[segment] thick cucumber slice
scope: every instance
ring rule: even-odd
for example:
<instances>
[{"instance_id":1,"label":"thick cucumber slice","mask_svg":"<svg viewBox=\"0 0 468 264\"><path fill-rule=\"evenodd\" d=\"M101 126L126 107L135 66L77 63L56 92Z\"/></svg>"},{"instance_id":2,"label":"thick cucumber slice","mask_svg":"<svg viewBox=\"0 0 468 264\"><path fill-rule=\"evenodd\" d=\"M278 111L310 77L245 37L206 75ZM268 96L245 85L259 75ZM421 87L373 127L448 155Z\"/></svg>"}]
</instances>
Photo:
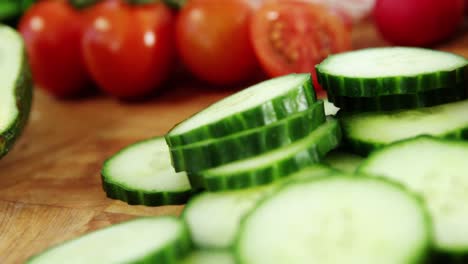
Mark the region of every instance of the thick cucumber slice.
<instances>
[{"instance_id":1,"label":"thick cucumber slice","mask_svg":"<svg viewBox=\"0 0 468 264\"><path fill-rule=\"evenodd\" d=\"M303 168L319 162L327 153L339 145L341 137L340 128L338 123L335 119L330 119L303 139L298 140L287 146L279 148L252 158L238 161L200 172L199 174L202 179L203 186L209 191L219 191L231 189L241 189L266 184L291 175L293 173Z\"/></svg>"},{"instance_id":2,"label":"thick cucumber slice","mask_svg":"<svg viewBox=\"0 0 468 264\"><path fill-rule=\"evenodd\" d=\"M468 165L467 161L468 153L468 143L459 141L451 141L423 136L394 144L382 150L373 153L360 167L357 171L368 174L385 177L400 182L408 188L423 197L428 207L434 223L435 245L437 249L457 255L468 255L468 202Z\"/></svg>"},{"instance_id":3,"label":"thick cucumber slice","mask_svg":"<svg viewBox=\"0 0 468 264\"><path fill-rule=\"evenodd\" d=\"M236 264L235 259L233 255L230 251L195 251L190 255L180 262L180 264Z\"/></svg>"},{"instance_id":4,"label":"thick cucumber slice","mask_svg":"<svg viewBox=\"0 0 468 264\"><path fill-rule=\"evenodd\" d=\"M214 167L231 162L255 156L267 151L290 144L296 140L306 136L320 125L325 122L324 106L322 101L318 101L312 105L310 109L292 115L286 118L266 126L252 129L233 134L222 138L211 139L184 146L172 148L170 148L173 165L176 171L183 171L196 172Z\"/></svg>"},{"instance_id":5,"label":"thick cucumber slice","mask_svg":"<svg viewBox=\"0 0 468 264\"><path fill-rule=\"evenodd\" d=\"M345 152L338 150L331 152L325 156L323 163L337 170L348 173L354 173L364 159L363 157L353 154Z\"/></svg>"},{"instance_id":6,"label":"thick cucumber slice","mask_svg":"<svg viewBox=\"0 0 468 264\"><path fill-rule=\"evenodd\" d=\"M22 38L18 33L9 27L0 25L0 158L5 155L12 148L15 141L20 136L27 121L30 113L33 89L33 85L30 71Z\"/></svg>"},{"instance_id":7,"label":"thick cucumber slice","mask_svg":"<svg viewBox=\"0 0 468 264\"><path fill-rule=\"evenodd\" d=\"M56 264L71 263L103 264L120 263L142 263L175 264L190 252L191 248L191 243L187 228L181 221L176 218L170 217L150 218L142 218L119 224L96 231L52 248L30 259L27 263L32 264Z\"/></svg>"},{"instance_id":8,"label":"thick cucumber slice","mask_svg":"<svg viewBox=\"0 0 468 264\"><path fill-rule=\"evenodd\" d=\"M68 3L72 6L77 9L84 9L92 6L102 1L103 0L68 0Z\"/></svg>"},{"instance_id":9,"label":"thick cucumber slice","mask_svg":"<svg viewBox=\"0 0 468 264\"><path fill-rule=\"evenodd\" d=\"M463 139L468 139L468 100L433 107L410 110L379 113L365 113L343 116L341 120L343 135L347 145L355 152L360 154L365 155L374 150L380 148L393 142L418 136L419 135L431 135L439 137L443 137Z\"/></svg>"},{"instance_id":10,"label":"thick cucumber slice","mask_svg":"<svg viewBox=\"0 0 468 264\"><path fill-rule=\"evenodd\" d=\"M345 112L379 111L388 111L404 109L408 109L434 106L447 103L459 101L468 98L468 84L464 84L448 88L436 89L414 94L408 94L390 95L374 97L356 97L336 96L330 95L329 98L333 103Z\"/></svg>"},{"instance_id":11,"label":"thick cucumber slice","mask_svg":"<svg viewBox=\"0 0 468 264\"><path fill-rule=\"evenodd\" d=\"M292 114L303 111L311 107L316 100L315 94L311 82L310 74L293 74L265 81L245 89L237 93L217 102L186 120L176 126L166 135L166 139L170 147L185 145L199 141L208 139L221 137L245 130L270 124L282 119Z\"/></svg>"},{"instance_id":12,"label":"thick cucumber slice","mask_svg":"<svg viewBox=\"0 0 468 264\"><path fill-rule=\"evenodd\" d=\"M361 97L372 97L385 95L410 94L446 87L451 87L468 82L468 60L460 56L450 53L420 48L398 47L388 47L384 48L372 48L331 55L316 67L319 83L331 94L338 96Z\"/></svg>"},{"instance_id":13,"label":"thick cucumber slice","mask_svg":"<svg viewBox=\"0 0 468 264\"><path fill-rule=\"evenodd\" d=\"M241 220L245 214L251 210L256 205L258 201L284 184L291 181L324 176L335 172L331 169L321 165L314 165L298 171L289 177L271 184L259 187L242 190L219 192L206 192L201 194L190 201L184 209L182 216L189 228L192 239L196 247L207 249L227 249L232 246L239 228Z\"/></svg>"},{"instance_id":14,"label":"thick cucumber slice","mask_svg":"<svg viewBox=\"0 0 468 264\"><path fill-rule=\"evenodd\" d=\"M137 204L153 206L181 204L185 203L188 199L191 193L191 187L186 173L182 172L176 173L171 165L168 147L163 137L157 137L152 139L141 141L131 145L125 148L113 156L105 162L101 173L103 187L108 197L121 200L131 204Z\"/></svg>"},{"instance_id":15,"label":"thick cucumber slice","mask_svg":"<svg viewBox=\"0 0 468 264\"><path fill-rule=\"evenodd\" d=\"M249 264L302 264L309 263L332 264L342 263L353 264L398 264L421 263L425 260L431 239L431 229L430 220L422 202L399 185L367 177L337 176L327 177L291 183L264 200L246 216L242 223L236 245L238 263Z\"/></svg>"}]
</instances>

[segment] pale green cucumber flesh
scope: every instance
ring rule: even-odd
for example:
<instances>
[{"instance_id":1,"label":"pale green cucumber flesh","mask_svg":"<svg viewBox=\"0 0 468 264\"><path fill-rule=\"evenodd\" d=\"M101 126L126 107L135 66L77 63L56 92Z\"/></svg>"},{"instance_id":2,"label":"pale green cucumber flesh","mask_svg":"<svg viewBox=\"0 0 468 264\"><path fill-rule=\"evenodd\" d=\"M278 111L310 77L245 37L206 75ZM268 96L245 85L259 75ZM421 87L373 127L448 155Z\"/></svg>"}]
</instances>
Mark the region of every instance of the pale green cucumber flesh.
<instances>
[{"instance_id":1,"label":"pale green cucumber flesh","mask_svg":"<svg viewBox=\"0 0 468 264\"><path fill-rule=\"evenodd\" d=\"M336 150L331 152L326 155L323 161L323 163L337 170L348 173L355 173L356 169L357 169L364 159L363 157L350 153L340 150Z\"/></svg>"},{"instance_id":2,"label":"pale green cucumber flesh","mask_svg":"<svg viewBox=\"0 0 468 264\"><path fill-rule=\"evenodd\" d=\"M27 122L29 115L32 101L33 85L30 71L23 41L20 35L12 29L6 26L0 26L0 158L8 153L17 139L21 134Z\"/></svg>"},{"instance_id":3,"label":"pale green cucumber flesh","mask_svg":"<svg viewBox=\"0 0 468 264\"><path fill-rule=\"evenodd\" d=\"M390 111L404 109L410 109L424 107L429 107L447 103L459 101L468 98L468 81L466 84L445 88L435 89L413 94L406 94L388 95L373 97L355 97L337 96L329 95L329 100L333 102L336 106L340 108L342 112L358 112L381 111Z\"/></svg>"},{"instance_id":4,"label":"pale green cucumber flesh","mask_svg":"<svg viewBox=\"0 0 468 264\"><path fill-rule=\"evenodd\" d=\"M26 263L33 264L64 264L62 263L77 264L85 263L89 264L134 263L147 263L176 264L191 251L191 243L187 228L180 220L172 217L146 217L118 224L96 231L87 234L51 248L40 254L29 259Z\"/></svg>"},{"instance_id":5,"label":"pale green cucumber flesh","mask_svg":"<svg viewBox=\"0 0 468 264\"><path fill-rule=\"evenodd\" d=\"M205 192L194 198L189 202L182 213L182 217L187 224L189 228L194 245L199 248L208 249L228 249L232 247L242 219L244 215L252 209L260 199L279 188L283 185L292 181L324 176L334 173L334 170L322 165L314 165L305 168L295 173L289 177L264 186L241 190L218 192Z\"/></svg>"},{"instance_id":6,"label":"pale green cucumber flesh","mask_svg":"<svg viewBox=\"0 0 468 264\"><path fill-rule=\"evenodd\" d=\"M330 119L320 126L306 137L298 140L287 146L276 149L262 154L252 158L241 160L203 171L197 174L202 178L203 186L210 191L217 191L229 189L241 189L266 184L288 176L301 169L317 163L330 151L339 145L341 138L341 134L339 124L335 119Z\"/></svg>"},{"instance_id":7,"label":"pale green cucumber flesh","mask_svg":"<svg viewBox=\"0 0 468 264\"><path fill-rule=\"evenodd\" d=\"M182 264L236 264L235 259L232 253L232 252L225 250L227 251L213 251L203 250L201 251L195 251L193 252L179 263Z\"/></svg>"},{"instance_id":8,"label":"pale green cucumber flesh","mask_svg":"<svg viewBox=\"0 0 468 264\"><path fill-rule=\"evenodd\" d=\"M378 112L343 115L340 119L342 127L344 141L349 148L354 152L365 155L376 149L380 148L393 142L414 137L421 135L430 135L438 137L443 137L463 139L468 139L468 100L432 107L389 112Z\"/></svg>"},{"instance_id":9,"label":"pale green cucumber flesh","mask_svg":"<svg viewBox=\"0 0 468 264\"><path fill-rule=\"evenodd\" d=\"M359 172L386 178L402 183L409 189L422 196L428 207L433 220L435 239L435 247L442 251L468 256L468 202L468 165L467 161L468 153L468 142L453 141L422 136L396 143L372 154L359 168Z\"/></svg>"},{"instance_id":10,"label":"pale green cucumber flesh","mask_svg":"<svg viewBox=\"0 0 468 264\"><path fill-rule=\"evenodd\" d=\"M265 199L244 218L235 247L238 263L247 264L299 264L308 263L335 264L339 263L356 264L395 264L424 263L431 241L430 220L422 202L419 198L405 190L402 186L382 180L361 176L340 176L336 175L291 183Z\"/></svg>"},{"instance_id":11,"label":"pale green cucumber flesh","mask_svg":"<svg viewBox=\"0 0 468 264\"><path fill-rule=\"evenodd\" d=\"M468 60L462 57L451 53L420 48L400 47L387 47L383 48L372 48L342 53L330 56L317 66L317 74L319 82L329 93L338 96L363 97L402 94L410 94L445 87L449 87L468 82Z\"/></svg>"},{"instance_id":12,"label":"pale green cucumber flesh","mask_svg":"<svg viewBox=\"0 0 468 264\"><path fill-rule=\"evenodd\" d=\"M155 206L161 205L182 204L187 201L191 193L191 187L186 173L182 172L176 173L171 164L169 153L169 149L163 137L157 137L150 139L138 142L125 148L113 156L105 162L101 173L103 187L106 192L108 197L121 200L131 204L139 204Z\"/></svg>"},{"instance_id":13,"label":"pale green cucumber flesh","mask_svg":"<svg viewBox=\"0 0 468 264\"><path fill-rule=\"evenodd\" d=\"M292 74L268 80L247 88L213 104L184 121L180 123L168 132L166 139L170 147L185 145L212 138L221 137L248 129L270 124L282 119L292 114L308 109L316 100L315 93L311 83L311 79L309 74Z\"/></svg>"},{"instance_id":14,"label":"pale green cucumber flesh","mask_svg":"<svg viewBox=\"0 0 468 264\"><path fill-rule=\"evenodd\" d=\"M277 148L288 145L297 140L306 136L320 125L325 122L324 106L322 101L318 101L312 105L310 109L294 114L277 122L265 126L247 130L224 137L211 139L184 146L176 147L170 149L172 159L172 163L176 171L187 171L194 173L222 165L231 162L252 157Z\"/></svg>"},{"instance_id":15,"label":"pale green cucumber flesh","mask_svg":"<svg viewBox=\"0 0 468 264\"><path fill-rule=\"evenodd\" d=\"M331 102L327 99L323 99L324 103L325 115L328 116L335 116L338 112L341 109L337 107Z\"/></svg>"}]
</instances>

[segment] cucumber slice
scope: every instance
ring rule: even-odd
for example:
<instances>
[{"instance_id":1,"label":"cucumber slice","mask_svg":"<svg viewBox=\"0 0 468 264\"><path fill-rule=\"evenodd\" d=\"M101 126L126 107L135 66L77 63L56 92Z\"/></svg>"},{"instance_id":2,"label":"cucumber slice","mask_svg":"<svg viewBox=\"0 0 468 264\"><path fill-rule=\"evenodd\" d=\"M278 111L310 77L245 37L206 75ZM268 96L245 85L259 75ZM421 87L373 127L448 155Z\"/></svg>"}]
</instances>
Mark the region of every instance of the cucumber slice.
<instances>
[{"instance_id":1,"label":"cucumber slice","mask_svg":"<svg viewBox=\"0 0 468 264\"><path fill-rule=\"evenodd\" d=\"M184 146L172 148L170 150L172 159L172 163L176 171L183 171L196 172L214 167L231 162L255 156L267 151L290 144L296 140L306 136L320 125L325 122L324 106L322 101L318 101L312 105L310 109L292 115L286 118L266 126L255 128L230 135L225 137L206 140Z\"/></svg>"},{"instance_id":2,"label":"cucumber slice","mask_svg":"<svg viewBox=\"0 0 468 264\"><path fill-rule=\"evenodd\" d=\"M323 163L337 170L348 173L355 173L356 169L357 169L364 159L363 157L353 154L345 152L339 150L337 151L333 151L329 153L329 154L325 156Z\"/></svg>"},{"instance_id":3,"label":"cucumber slice","mask_svg":"<svg viewBox=\"0 0 468 264\"><path fill-rule=\"evenodd\" d=\"M436 89L414 94L410 94L390 95L374 97L356 97L336 96L330 95L329 98L333 103L345 112L379 111L388 111L404 109L409 109L423 107L428 107L462 100L468 98L468 84L463 84L448 88Z\"/></svg>"},{"instance_id":4,"label":"cucumber slice","mask_svg":"<svg viewBox=\"0 0 468 264\"><path fill-rule=\"evenodd\" d=\"M279 148L255 157L226 164L215 168L200 172L199 174L202 179L203 185L207 191L217 191L233 189L241 189L266 184L291 175L293 173L303 168L319 162L329 151L335 148L339 145L341 137L340 128L336 120L330 119L303 139L298 140L287 146Z\"/></svg>"},{"instance_id":5,"label":"cucumber slice","mask_svg":"<svg viewBox=\"0 0 468 264\"><path fill-rule=\"evenodd\" d=\"M236 264L235 259L232 253L228 251L195 251L181 262L179 263L182 264Z\"/></svg>"},{"instance_id":6,"label":"cucumber slice","mask_svg":"<svg viewBox=\"0 0 468 264\"><path fill-rule=\"evenodd\" d=\"M329 176L320 178L291 183L264 200L246 216L242 223L236 245L238 263L249 264L297 264L312 263L329 264L336 263L359 264L398 264L421 263L425 260L431 240L431 231L430 219L423 204L418 197L406 191L402 186L382 180L365 177L339 176Z\"/></svg>"},{"instance_id":7,"label":"cucumber slice","mask_svg":"<svg viewBox=\"0 0 468 264\"><path fill-rule=\"evenodd\" d=\"M456 255L468 255L468 202L468 165L467 161L468 153L468 143L464 142L431 138L427 136L420 137L396 143L382 150L373 153L359 168L359 172L383 177L400 182L408 188L423 197L428 207L434 223L435 246L438 250L452 253Z\"/></svg>"},{"instance_id":8,"label":"cucumber slice","mask_svg":"<svg viewBox=\"0 0 468 264\"><path fill-rule=\"evenodd\" d=\"M151 206L184 204L188 199L191 193L191 187L186 173L182 172L176 173L172 167L169 155L169 149L163 137L157 137L151 139L138 142L125 148L113 156L105 162L101 173L103 187L108 197L121 200L131 204L147 205Z\"/></svg>"},{"instance_id":9,"label":"cucumber slice","mask_svg":"<svg viewBox=\"0 0 468 264\"><path fill-rule=\"evenodd\" d=\"M240 225L241 220L245 214L251 210L257 203L261 199L267 194L272 192L286 183L291 181L324 176L335 172L331 169L321 165L314 165L303 169L287 178L275 182L271 184L259 187L242 190L219 192L205 192L196 197L189 202L182 213L182 217L187 224L191 234L192 240L196 247L206 249L229 249L233 244Z\"/></svg>"},{"instance_id":10,"label":"cucumber slice","mask_svg":"<svg viewBox=\"0 0 468 264\"><path fill-rule=\"evenodd\" d=\"M444 138L445 137L463 139L468 139L468 117L467 113L468 105L468 100L457 102L433 107L410 110L379 113L363 113L343 116L341 120L343 136L348 147L357 153L365 155L374 150L380 148L393 142L426 134Z\"/></svg>"},{"instance_id":11,"label":"cucumber slice","mask_svg":"<svg viewBox=\"0 0 468 264\"><path fill-rule=\"evenodd\" d=\"M460 56L451 53L421 48L399 47L387 47L383 48L372 48L342 53L330 56L316 67L319 84L330 93L337 96L362 97L372 97L385 95L406 94L412 94L444 87L451 87L468 82L468 60Z\"/></svg>"},{"instance_id":12,"label":"cucumber slice","mask_svg":"<svg viewBox=\"0 0 468 264\"><path fill-rule=\"evenodd\" d=\"M84 9L93 6L98 3L102 1L103 0L68 0L68 3L72 6L77 9Z\"/></svg>"},{"instance_id":13,"label":"cucumber slice","mask_svg":"<svg viewBox=\"0 0 468 264\"><path fill-rule=\"evenodd\" d=\"M31 107L33 88L33 84L22 38L16 31L9 27L0 25L0 158L8 153L16 140L21 134L27 122Z\"/></svg>"},{"instance_id":14,"label":"cucumber slice","mask_svg":"<svg viewBox=\"0 0 468 264\"><path fill-rule=\"evenodd\" d=\"M311 79L309 74L292 74L265 81L245 89L237 93L217 102L177 125L166 135L166 139L170 147L185 145L206 139L217 138L221 137L245 130L270 124L282 119L292 114L303 111L311 107L316 100L315 93L312 86Z\"/></svg>"},{"instance_id":15,"label":"cucumber slice","mask_svg":"<svg viewBox=\"0 0 468 264\"><path fill-rule=\"evenodd\" d=\"M134 220L108 227L85 235L52 248L28 260L28 264L37 264L90 263L102 264L111 263L142 263L175 264L191 251L191 243L187 228L181 221L176 218L170 217L147 217Z\"/></svg>"}]
</instances>

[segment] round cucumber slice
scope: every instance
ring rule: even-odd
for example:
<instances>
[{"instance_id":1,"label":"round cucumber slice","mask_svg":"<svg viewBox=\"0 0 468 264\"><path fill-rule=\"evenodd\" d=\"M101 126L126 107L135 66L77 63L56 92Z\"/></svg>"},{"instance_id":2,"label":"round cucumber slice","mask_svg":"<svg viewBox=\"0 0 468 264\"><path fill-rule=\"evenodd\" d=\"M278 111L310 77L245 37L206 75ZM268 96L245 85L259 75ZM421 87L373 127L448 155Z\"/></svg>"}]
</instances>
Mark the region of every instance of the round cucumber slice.
<instances>
[{"instance_id":1,"label":"round cucumber slice","mask_svg":"<svg viewBox=\"0 0 468 264\"><path fill-rule=\"evenodd\" d=\"M323 101L317 101L308 109L266 126L256 128L236 133L225 137L219 138L211 139L180 147L175 147L170 149L173 165L176 171L187 171L194 173L235 161L255 156L267 151L290 144L295 141L306 136L319 126L325 122L325 118Z\"/></svg>"},{"instance_id":2,"label":"round cucumber slice","mask_svg":"<svg viewBox=\"0 0 468 264\"><path fill-rule=\"evenodd\" d=\"M191 195L191 187L186 173L182 172L176 173L171 165L168 147L163 137L157 137L151 139L138 142L125 148L113 156L105 162L101 173L103 187L108 197L121 200L134 205L146 205L151 206L184 204Z\"/></svg>"},{"instance_id":3,"label":"round cucumber slice","mask_svg":"<svg viewBox=\"0 0 468 264\"><path fill-rule=\"evenodd\" d=\"M341 138L340 128L338 122L332 118L327 121L307 136L292 143L292 144L279 148L248 159L241 160L203 171L199 173L203 186L210 191L220 191L230 189L242 189L265 184L287 177L304 168L317 163L330 151L339 145Z\"/></svg>"},{"instance_id":4,"label":"round cucumber slice","mask_svg":"<svg viewBox=\"0 0 468 264\"><path fill-rule=\"evenodd\" d=\"M382 180L362 176L342 176L338 174L315 179L293 182L265 199L245 217L242 223L235 248L238 262L245 264L293 264L314 263L329 264L336 263L359 264L397 264L424 263L431 244L431 222L423 202L416 196L405 190L402 186Z\"/></svg>"},{"instance_id":5,"label":"round cucumber slice","mask_svg":"<svg viewBox=\"0 0 468 264\"><path fill-rule=\"evenodd\" d=\"M344 141L347 147L354 152L362 155L366 155L372 151L383 147L394 142L422 135L431 135L437 137L445 138L468 139L468 100L456 102L432 107L398 111L386 112L377 112L342 115L340 119L342 127Z\"/></svg>"},{"instance_id":6,"label":"round cucumber slice","mask_svg":"<svg viewBox=\"0 0 468 264\"><path fill-rule=\"evenodd\" d=\"M21 134L27 122L31 107L33 91L33 84L23 41L21 37L16 31L9 27L0 25L0 158L8 153L16 140Z\"/></svg>"},{"instance_id":7,"label":"round cucumber slice","mask_svg":"<svg viewBox=\"0 0 468 264\"><path fill-rule=\"evenodd\" d=\"M354 112L377 111L388 111L424 107L428 107L463 100L468 98L468 84L461 84L463 85L458 85L448 88L437 89L425 91L413 94L406 94L388 95L373 97L357 97L337 96L329 95L329 99L344 112Z\"/></svg>"},{"instance_id":8,"label":"round cucumber slice","mask_svg":"<svg viewBox=\"0 0 468 264\"><path fill-rule=\"evenodd\" d=\"M435 247L439 250L460 257L468 257L468 202L468 165L467 161L468 153L468 142L439 139L422 136L394 144L374 153L359 167L358 172L384 177L402 183L410 190L422 196L426 203L434 223Z\"/></svg>"},{"instance_id":9,"label":"round cucumber slice","mask_svg":"<svg viewBox=\"0 0 468 264\"><path fill-rule=\"evenodd\" d=\"M334 170L322 165L315 165L305 168L282 180L264 186L242 190L219 192L205 192L191 200L184 209L182 217L187 224L189 228L194 245L199 248L216 250L223 249L230 249L233 245L241 223L241 219L255 206L260 199L276 190L285 184L292 181L324 176L334 174Z\"/></svg>"},{"instance_id":10,"label":"round cucumber slice","mask_svg":"<svg viewBox=\"0 0 468 264\"><path fill-rule=\"evenodd\" d=\"M189 234L187 228L179 219L171 217L151 217L146 218L142 218L111 226L85 235L52 248L28 260L27 264L43 264L84 263L150 263L175 264L190 252L191 248L191 244Z\"/></svg>"},{"instance_id":11,"label":"round cucumber slice","mask_svg":"<svg viewBox=\"0 0 468 264\"><path fill-rule=\"evenodd\" d=\"M166 135L166 139L170 148L189 144L208 139L223 137L238 132L270 124L278 121L292 114L306 110L316 102L316 98L309 74L292 74L268 80L252 86L215 103L177 125Z\"/></svg>"},{"instance_id":12,"label":"round cucumber slice","mask_svg":"<svg viewBox=\"0 0 468 264\"><path fill-rule=\"evenodd\" d=\"M387 47L383 48L372 48L342 53L330 56L316 67L319 83L330 93L336 96L363 97L371 97L398 94L411 94L444 87L450 87L468 82L468 60L460 56L451 53L421 48L403 47Z\"/></svg>"}]
</instances>

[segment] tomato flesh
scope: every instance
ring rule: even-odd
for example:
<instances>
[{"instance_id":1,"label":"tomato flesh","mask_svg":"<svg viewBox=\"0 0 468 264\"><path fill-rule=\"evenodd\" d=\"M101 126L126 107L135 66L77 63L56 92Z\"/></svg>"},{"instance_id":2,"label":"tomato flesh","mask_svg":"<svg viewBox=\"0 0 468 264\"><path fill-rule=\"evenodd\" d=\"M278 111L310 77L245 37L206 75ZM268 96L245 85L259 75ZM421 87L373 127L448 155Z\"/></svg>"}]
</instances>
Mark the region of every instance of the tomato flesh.
<instances>
[{"instance_id":1,"label":"tomato flesh","mask_svg":"<svg viewBox=\"0 0 468 264\"><path fill-rule=\"evenodd\" d=\"M42 1L32 6L25 14L22 18L19 24L19 29L24 39L34 80L37 85L51 94L60 97L69 97L77 95L86 90L89 86L90 81L83 60L80 43L82 36L82 20L78 13L71 8L65 1Z\"/></svg>"},{"instance_id":2,"label":"tomato flesh","mask_svg":"<svg viewBox=\"0 0 468 264\"><path fill-rule=\"evenodd\" d=\"M252 19L251 32L251 37L255 50L257 56L264 70L272 77L293 73L304 72L315 74L315 65L319 63L330 54L349 50L351 45L350 34L341 20L336 16L331 14L327 9L320 5L298 1L282 1L280 2L270 2L261 7ZM314 83L318 88L318 82Z\"/></svg>"},{"instance_id":3,"label":"tomato flesh","mask_svg":"<svg viewBox=\"0 0 468 264\"><path fill-rule=\"evenodd\" d=\"M97 5L90 10L86 30L83 37L82 44L86 64L92 76L102 90L116 97L123 98L132 98L144 96L161 87L162 82L168 77L174 56L172 26L173 16L170 10L162 4L151 4L139 6L131 6L115 1L108 1Z\"/></svg>"}]
</instances>

